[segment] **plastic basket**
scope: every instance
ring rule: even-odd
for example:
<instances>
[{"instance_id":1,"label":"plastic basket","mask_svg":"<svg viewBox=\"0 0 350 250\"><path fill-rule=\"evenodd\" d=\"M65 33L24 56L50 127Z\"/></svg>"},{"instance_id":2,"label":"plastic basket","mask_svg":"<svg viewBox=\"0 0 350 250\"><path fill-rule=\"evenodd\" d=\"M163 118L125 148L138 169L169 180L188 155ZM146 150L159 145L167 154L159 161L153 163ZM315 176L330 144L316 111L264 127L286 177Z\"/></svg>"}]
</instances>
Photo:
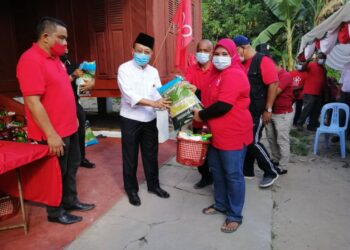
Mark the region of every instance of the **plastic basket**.
<instances>
[{"instance_id":1,"label":"plastic basket","mask_svg":"<svg viewBox=\"0 0 350 250\"><path fill-rule=\"evenodd\" d=\"M206 158L209 142L197 141L189 140L177 137L177 153L176 160L177 162L187 166L197 167L203 165Z\"/></svg>"},{"instance_id":2,"label":"plastic basket","mask_svg":"<svg viewBox=\"0 0 350 250\"><path fill-rule=\"evenodd\" d=\"M20 204L19 199L7 195L3 196L0 193L0 221L2 221L10 218L15 216L19 212Z\"/></svg>"}]
</instances>

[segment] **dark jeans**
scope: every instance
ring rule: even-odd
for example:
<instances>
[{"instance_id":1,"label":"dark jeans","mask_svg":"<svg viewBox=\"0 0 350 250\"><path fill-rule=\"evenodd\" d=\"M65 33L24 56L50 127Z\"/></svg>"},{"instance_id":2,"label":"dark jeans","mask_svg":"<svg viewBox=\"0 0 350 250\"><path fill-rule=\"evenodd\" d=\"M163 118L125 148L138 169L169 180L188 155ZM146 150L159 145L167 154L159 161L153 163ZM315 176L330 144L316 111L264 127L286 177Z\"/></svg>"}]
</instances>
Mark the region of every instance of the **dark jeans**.
<instances>
[{"instance_id":1,"label":"dark jeans","mask_svg":"<svg viewBox=\"0 0 350 250\"><path fill-rule=\"evenodd\" d=\"M123 168L123 172L124 188L127 193L138 192L139 188L137 178L137 172L139 148L141 148L141 153L144 171L147 183L148 189L153 189L159 187L158 153L158 130L156 126L156 119L149 122L141 122L123 117L121 117L122 148Z\"/></svg>"},{"instance_id":2,"label":"dark jeans","mask_svg":"<svg viewBox=\"0 0 350 250\"><path fill-rule=\"evenodd\" d=\"M254 176L254 163L256 158L259 167L264 173L264 177L275 177L277 173L272 162L270 157L265 147L260 141L262 133L264 126L262 122L261 115L252 115L253 121L253 136L254 136L252 144L248 145L244 165L244 176Z\"/></svg>"},{"instance_id":3,"label":"dark jeans","mask_svg":"<svg viewBox=\"0 0 350 250\"><path fill-rule=\"evenodd\" d=\"M322 108L322 97L319 95L314 95L304 94L303 97L303 108L300 117L298 121L298 125L303 125L305 122L308 116L309 116L309 122L308 127L315 128L319 127L319 120L320 112Z\"/></svg>"},{"instance_id":4,"label":"dark jeans","mask_svg":"<svg viewBox=\"0 0 350 250\"><path fill-rule=\"evenodd\" d=\"M302 99L298 99L295 103L295 113L293 121L293 125L297 125L297 121L299 120L301 113L303 104L303 100Z\"/></svg>"},{"instance_id":5,"label":"dark jeans","mask_svg":"<svg viewBox=\"0 0 350 250\"><path fill-rule=\"evenodd\" d=\"M81 156L82 161L84 159L86 154L85 151L85 128L86 116L85 111L84 111L82 106L77 102L76 101L77 113L77 117L79 121L78 136L79 134L79 144Z\"/></svg>"},{"instance_id":6,"label":"dark jeans","mask_svg":"<svg viewBox=\"0 0 350 250\"><path fill-rule=\"evenodd\" d=\"M348 105L350 108L350 92L341 92L340 98L339 98L338 102L344 103ZM343 112L339 112L339 120L340 126L344 126L345 124L345 113ZM349 132L349 125L347 131Z\"/></svg>"},{"instance_id":7,"label":"dark jeans","mask_svg":"<svg viewBox=\"0 0 350 250\"><path fill-rule=\"evenodd\" d=\"M78 133L74 133L73 135L63 138L65 144L64 149L64 155L58 158L61 170L63 191L62 192L62 199L61 203L59 207L55 207L47 206L47 210L48 216L53 217L57 217L61 215L65 212L64 206L71 206L78 202L77 196L76 179L77 170L81 160L80 158L80 154L78 138Z\"/></svg>"},{"instance_id":8,"label":"dark jeans","mask_svg":"<svg viewBox=\"0 0 350 250\"><path fill-rule=\"evenodd\" d=\"M243 172L243 164L245 157L246 147L240 150L220 150L210 146L208 154L208 162L212 171L214 183L214 190L215 208L227 212L227 219L238 222L242 222L242 213L245 197L245 182Z\"/></svg>"},{"instance_id":9,"label":"dark jeans","mask_svg":"<svg viewBox=\"0 0 350 250\"><path fill-rule=\"evenodd\" d=\"M212 177L212 175L209 168L208 161L208 156L205 160L204 164L201 166L200 166L197 168L199 173L201 174L201 178L204 180L211 181ZM193 133L199 133L201 129L197 128L193 128Z\"/></svg>"}]
</instances>

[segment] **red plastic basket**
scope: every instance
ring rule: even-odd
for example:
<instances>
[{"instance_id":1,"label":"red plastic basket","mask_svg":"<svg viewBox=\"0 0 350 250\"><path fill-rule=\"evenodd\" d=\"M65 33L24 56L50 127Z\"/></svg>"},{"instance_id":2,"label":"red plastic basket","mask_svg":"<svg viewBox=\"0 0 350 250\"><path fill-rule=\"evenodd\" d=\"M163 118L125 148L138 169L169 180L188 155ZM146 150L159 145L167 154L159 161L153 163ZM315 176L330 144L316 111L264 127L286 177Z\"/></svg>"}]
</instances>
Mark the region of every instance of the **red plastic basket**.
<instances>
[{"instance_id":1,"label":"red plastic basket","mask_svg":"<svg viewBox=\"0 0 350 250\"><path fill-rule=\"evenodd\" d=\"M177 137L177 154L176 161L181 164L189 166L196 167L203 165L207 154L208 146L210 142L197 141L189 140Z\"/></svg>"}]
</instances>

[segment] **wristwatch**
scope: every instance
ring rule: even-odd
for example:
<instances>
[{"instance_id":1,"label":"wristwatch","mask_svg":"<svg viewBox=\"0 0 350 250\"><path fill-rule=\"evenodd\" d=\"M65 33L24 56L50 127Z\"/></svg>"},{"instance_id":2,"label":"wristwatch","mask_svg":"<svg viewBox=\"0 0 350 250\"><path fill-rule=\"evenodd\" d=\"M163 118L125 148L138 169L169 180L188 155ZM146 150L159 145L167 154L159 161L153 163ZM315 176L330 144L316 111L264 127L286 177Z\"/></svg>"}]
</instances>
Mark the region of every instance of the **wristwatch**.
<instances>
[{"instance_id":1,"label":"wristwatch","mask_svg":"<svg viewBox=\"0 0 350 250\"><path fill-rule=\"evenodd\" d=\"M265 110L266 112L271 113L272 112L272 108L267 108L266 106Z\"/></svg>"}]
</instances>

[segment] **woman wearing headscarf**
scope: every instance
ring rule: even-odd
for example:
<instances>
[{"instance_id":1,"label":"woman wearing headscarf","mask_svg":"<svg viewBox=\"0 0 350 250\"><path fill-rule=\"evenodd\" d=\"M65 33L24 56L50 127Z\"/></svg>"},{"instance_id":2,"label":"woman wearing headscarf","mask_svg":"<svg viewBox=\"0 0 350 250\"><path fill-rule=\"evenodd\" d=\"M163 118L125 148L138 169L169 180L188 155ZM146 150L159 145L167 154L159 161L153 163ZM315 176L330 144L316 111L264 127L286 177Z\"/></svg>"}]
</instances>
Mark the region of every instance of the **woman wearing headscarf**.
<instances>
[{"instance_id":1,"label":"woman wearing headscarf","mask_svg":"<svg viewBox=\"0 0 350 250\"><path fill-rule=\"evenodd\" d=\"M243 172L243 167L246 151L246 146L250 144L253 138L252 129L253 125L249 109L250 97L249 99L250 88L250 84L241 64L239 57L236 51L236 46L231 39L221 39L215 46L212 60L214 67L210 76L205 84L206 87L202 89L202 101L204 108L202 111L194 110L194 120L199 121L206 121L210 129L213 136L212 143L208 153L208 163L213 174L214 186L214 197L215 203L207 208L203 209L203 213L208 215L215 214L219 212L226 214L226 219L221 228L221 232L230 233L236 231L239 226L242 222L242 213L245 196L245 182Z\"/></svg>"}]
</instances>

